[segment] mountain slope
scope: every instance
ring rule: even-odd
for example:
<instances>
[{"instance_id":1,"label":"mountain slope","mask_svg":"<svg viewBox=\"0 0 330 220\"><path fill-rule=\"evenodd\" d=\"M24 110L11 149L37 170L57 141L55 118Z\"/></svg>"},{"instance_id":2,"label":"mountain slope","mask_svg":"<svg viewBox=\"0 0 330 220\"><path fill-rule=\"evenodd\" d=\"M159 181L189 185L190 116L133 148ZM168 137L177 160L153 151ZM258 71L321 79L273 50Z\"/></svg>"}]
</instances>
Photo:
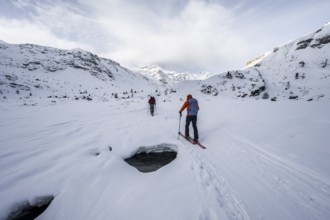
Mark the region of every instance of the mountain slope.
<instances>
[{"instance_id":1,"label":"mountain slope","mask_svg":"<svg viewBox=\"0 0 330 220\"><path fill-rule=\"evenodd\" d=\"M244 70L229 71L198 82L183 82L173 86L171 90L178 91L183 90L183 93L203 93L207 95L220 96L224 96L234 98L241 98L270 99L273 101L287 99L298 99L310 101L315 100L330 100L330 23L328 23L315 32L295 40L276 48L271 52L265 54L252 61L248 62L248 66Z\"/></svg>"},{"instance_id":2,"label":"mountain slope","mask_svg":"<svg viewBox=\"0 0 330 220\"><path fill-rule=\"evenodd\" d=\"M155 84L145 77L120 66L119 64L109 59L101 58L96 55L89 52L78 49L70 50L64 50L48 47L28 44L18 45L11 45L0 41L0 101L6 101L11 100L27 102L35 102L47 98L59 100L68 99L83 99L105 101L114 98L114 93L119 93L124 97L142 92L142 90L154 90Z\"/></svg>"},{"instance_id":3,"label":"mountain slope","mask_svg":"<svg viewBox=\"0 0 330 220\"><path fill-rule=\"evenodd\" d=\"M273 51L250 63L247 69L248 70L254 69L259 70L265 80L268 93L272 96L283 97L287 97L295 99L312 100L316 100L320 98L330 99L330 22L315 32L302 37L276 48Z\"/></svg>"}]
</instances>

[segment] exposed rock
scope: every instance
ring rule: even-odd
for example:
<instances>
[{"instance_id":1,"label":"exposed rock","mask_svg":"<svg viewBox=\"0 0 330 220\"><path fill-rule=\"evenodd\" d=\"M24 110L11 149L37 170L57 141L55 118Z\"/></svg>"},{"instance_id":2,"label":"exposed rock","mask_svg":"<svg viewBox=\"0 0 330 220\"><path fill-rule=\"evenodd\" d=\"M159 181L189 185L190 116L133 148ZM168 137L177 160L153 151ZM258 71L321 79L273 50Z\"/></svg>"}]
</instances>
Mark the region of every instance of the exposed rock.
<instances>
[{"instance_id":1,"label":"exposed rock","mask_svg":"<svg viewBox=\"0 0 330 220\"><path fill-rule=\"evenodd\" d=\"M330 35L327 35L321 38L319 38L314 41L318 42L313 44L309 47L316 48L322 48L324 44L326 44L330 43Z\"/></svg>"},{"instance_id":2,"label":"exposed rock","mask_svg":"<svg viewBox=\"0 0 330 220\"><path fill-rule=\"evenodd\" d=\"M325 60L325 61L321 63L321 68L325 68L328 64L328 59Z\"/></svg>"},{"instance_id":3,"label":"exposed rock","mask_svg":"<svg viewBox=\"0 0 330 220\"><path fill-rule=\"evenodd\" d=\"M298 96L289 96L289 99L292 99L297 100L298 98Z\"/></svg>"},{"instance_id":4,"label":"exposed rock","mask_svg":"<svg viewBox=\"0 0 330 220\"><path fill-rule=\"evenodd\" d=\"M241 79L245 79L245 77L243 73L237 71L233 74L236 78Z\"/></svg>"},{"instance_id":5,"label":"exposed rock","mask_svg":"<svg viewBox=\"0 0 330 220\"><path fill-rule=\"evenodd\" d=\"M5 78L10 81L14 81L18 79L18 77L14 75L5 75Z\"/></svg>"},{"instance_id":6,"label":"exposed rock","mask_svg":"<svg viewBox=\"0 0 330 220\"><path fill-rule=\"evenodd\" d=\"M177 90L170 88L172 89L167 89L164 91L165 95L172 94L172 93L176 93L177 91Z\"/></svg>"},{"instance_id":7,"label":"exposed rock","mask_svg":"<svg viewBox=\"0 0 330 220\"><path fill-rule=\"evenodd\" d=\"M297 43L298 47L297 46L296 50L304 49L308 47L313 40L313 38L309 38L309 39L301 41Z\"/></svg>"},{"instance_id":8,"label":"exposed rock","mask_svg":"<svg viewBox=\"0 0 330 220\"><path fill-rule=\"evenodd\" d=\"M290 82L286 82L285 86L285 90L286 90L290 89L291 85Z\"/></svg>"},{"instance_id":9,"label":"exposed rock","mask_svg":"<svg viewBox=\"0 0 330 220\"><path fill-rule=\"evenodd\" d=\"M251 91L250 96L258 96L262 93L261 92L265 91L266 87L264 86L262 86L258 88Z\"/></svg>"},{"instance_id":10,"label":"exposed rock","mask_svg":"<svg viewBox=\"0 0 330 220\"><path fill-rule=\"evenodd\" d=\"M24 85L13 83L8 84L11 86L9 87L16 88L22 90L30 91L30 87Z\"/></svg>"},{"instance_id":11,"label":"exposed rock","mask_svg":"<svg viewBox=\"0 0 330 220\"><path fill-rule=\"evenodd\" d=\"M201 87L200 91L205 94L211 94L209 95L217 96L218 94L218 90L214 87L210 86L212 85L207 85L203 84Z\"/></svg>"},{"instance_id":12,"label":"exposed rock","mask_svg":"<svg viewBox=\"0 0 330 220\"><path fill-rule=\"evenodd\" d=\"M301 67L304 67L305 66L305 62L304 61L300 61L299 63Z\"/></svg>"},{"instance_id":13,"label":"exposed rock","mask_svg":"<svg viewBox=\"0 0 330 220\"><path fill-rule=\"evenodd\" d=\"M229 72L228 72L225 77L228 79L232 79L233 77L231 73Z\"/></svg>"}]
</instances>

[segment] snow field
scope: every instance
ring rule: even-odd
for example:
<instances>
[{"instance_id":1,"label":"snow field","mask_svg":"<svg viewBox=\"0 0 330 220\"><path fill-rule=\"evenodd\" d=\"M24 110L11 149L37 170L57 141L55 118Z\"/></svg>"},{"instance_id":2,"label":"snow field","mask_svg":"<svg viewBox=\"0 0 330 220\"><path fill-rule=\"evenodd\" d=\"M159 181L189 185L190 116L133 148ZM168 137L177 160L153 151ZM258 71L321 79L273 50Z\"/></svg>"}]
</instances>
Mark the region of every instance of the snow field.
<instances>
[{"instance_id":1,"label":"snow field","mask_svg":"<svg viewBox=\"0 0 330 220\"><path fill-rule=\"evenodd\" d=\"M327 145L330 139L327 133L330 127L329 104L325 102L280 102L241 100L202 96L196 96L201 106L198 121L200 140L208 149L203 150L177 137L179 118L178 111L182 104L178 95L173 95L169 101L163 102L161 96L157 101L157 114L152 118L147 112L147 100L133 99L102 103L81 101L33 106L18 106L7 103L0 107L0 199L0 219L4 219L15 206L24 201L33 199L38 196L52 195L56 196L48 208L38 219L195 219L201 220L224 219L328 219L330 199L329 149ZM123 159L133 155L141 146L150 147L164 143L177 145L178 156L174 161L158 170L150 173L141 173L126 163ZM184 131L184 116L181 121L181 131Z\"/></svg>"}]
</instances>

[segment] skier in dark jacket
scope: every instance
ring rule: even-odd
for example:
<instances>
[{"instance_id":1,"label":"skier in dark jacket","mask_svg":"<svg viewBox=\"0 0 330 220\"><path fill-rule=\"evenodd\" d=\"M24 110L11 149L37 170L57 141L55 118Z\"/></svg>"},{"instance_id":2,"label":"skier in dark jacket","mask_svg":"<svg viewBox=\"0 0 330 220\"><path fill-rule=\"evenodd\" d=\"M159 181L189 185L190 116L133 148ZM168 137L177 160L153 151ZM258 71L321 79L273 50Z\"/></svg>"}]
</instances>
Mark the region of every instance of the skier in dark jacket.
<instances>
[{"instance_id":1,"label":"skier in dark jacket","mask_svg":"<svg viewBox=\"0 0 330 220\"><path fill-rule=\"evenodd\" d=\"M150 107L150 112L153 117L154 115L154 110L156 103L156 101L154 97L152 96L151 96L148 102Z\"/></svg>"},{"instance_id":2,"label":"skier in dark jacket","mask_svg":"<svg viewBox=\"0 0 330 220\"><path fill-rule=\"evenodd\" d=\"M192 123L192 124L194 132L194 141L197 142L198 142L199 136L198 137L197 120L197 115L199 108L198 102L197 99L193 98L192 95L188 94L187 99L179 111L180 117L182 117L182 110L183 112L185 108L187 108L187 112L185 130L185 134L186 138L189 138L189 127L191 121Z\"/></svg>"}]
</instances>

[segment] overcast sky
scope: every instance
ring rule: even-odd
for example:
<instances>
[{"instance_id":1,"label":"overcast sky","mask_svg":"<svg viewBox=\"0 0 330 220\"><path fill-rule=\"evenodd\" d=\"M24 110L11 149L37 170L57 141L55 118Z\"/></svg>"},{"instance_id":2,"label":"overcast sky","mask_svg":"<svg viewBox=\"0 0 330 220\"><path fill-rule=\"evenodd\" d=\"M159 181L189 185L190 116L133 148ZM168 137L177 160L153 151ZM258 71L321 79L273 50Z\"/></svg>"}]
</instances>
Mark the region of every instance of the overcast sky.
<instances>
[{"instance_id":1,"label":"overcast sky","mask_svg":"<svg viewBox=\"0 0 330 220\"><path fill-rule=\"evenodd\" d=\"M124 67L131 68L153 64L158 65L168 70L197 72L204 71L219 73L229 70L244 68L246 62L280 45L309 33L315 31L330 20L330 0L0 0L0 39L8 43L32 43L66 49L81 48L118 62Z\"/></svg>"}]
</instances>

